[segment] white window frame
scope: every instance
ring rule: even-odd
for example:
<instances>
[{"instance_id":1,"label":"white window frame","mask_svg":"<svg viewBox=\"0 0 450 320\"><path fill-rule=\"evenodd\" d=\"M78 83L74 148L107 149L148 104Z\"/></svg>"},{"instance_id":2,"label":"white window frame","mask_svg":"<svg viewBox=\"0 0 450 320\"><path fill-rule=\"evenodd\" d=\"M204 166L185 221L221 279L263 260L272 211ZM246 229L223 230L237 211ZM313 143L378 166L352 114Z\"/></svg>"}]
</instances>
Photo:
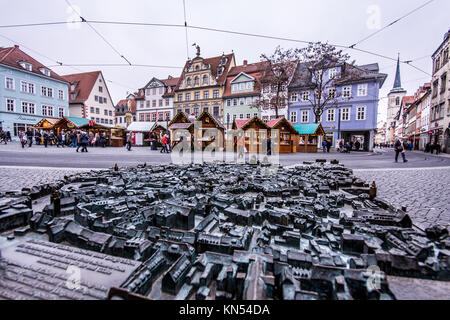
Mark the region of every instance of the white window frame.
<instances>
[{"instance_id":1,"label":"white window frame","mask_svg":"<svg viewBox=\"0 0 450 320\"><path fill-rule=\"evenodd\" d=\"M301 113L301 123L309 123L309 110L302 110Z\"/></svg>"},{"instance_id":2,"label":"white window frame","mask_svg":"<svg viewBox=\"0 0 450 320\"><path fill-rule=\"evenodd\" d=\"M306 102L310 100L310 91L306 91L302 92L302 102Z\"/></svg>"},{"instance_id":3,"label":"white window frame","mask_svg":"<svg viewBox=\"0 0 450 320\"><path fill-rule=\"evenodd\" d=\"M292 123L297 123L297 111L291 111L290 118Z\"/></svg>"},{"instance_id":4,"label":"white window frame","mask_svg":"<svg viewBox=\"0 0 450 320\"><path fill-rule=\"evenodd\" d=\"M367 107L365 106L358 106L356 109L356 120L359 121L365 121L367 116Z\"/></svg>"},{"instance_id":5,"label":"white window frame","mask_svg":"<svg viewBox=\"0 0 450 320\"><path fill-rule=\"evenodd\" d=\"M337 77L338 72L337 68L333 68L329 69L329 71L328 78L331 79L336 79Z\"/></svg>"},{"instance_id":6,"label":"white window frame","mask_svg":"<svg viewBox=\"0 0 450 320\"><path fill-rule=\"evenodd\" d=\"M357 92L357 96L360 97L364 97L368 95L368 84L358 84Z\"/></svg>"},{"instance_id":7,"label":"white window frame","mask_svg":"<svg viewBox=\"0 0 450 320\"><path fill-rule=\"evenodd\" d=\"M295 92L291 94L291 102L298 102L298 94L299 93Z\"/></svg>"},{"instance_id":8,"label":"white window frame","mask_svg":"<svg viewBox=\"0 0 450 320\"><path fill-rule=\"evenodd\" d=\"M332 88L328 88L328 98L334 98L332 99L336 98L337 95L337 91L335 87L330 87ZM335 93L331 96L331 92Z\"/></svg>"},{"instance_id":9,"label":"white window frame","mask_svg":"<svg viewBox=\"0 0 450 320\"><path fill-rule=\"evenodd\" d=\"M336 109L334 108L330 109L327 109L326 117L326 122L335 122L336 120Z\"/></svg>"},{"instance_id":10,"label":"white window frame","mask_svg":"<svg viewBox=\"0 0 450 320\"><path fill-rule=\"evenodd\" d=\"M342 89L342 98L352 98L352 87L351 85L349 86L343 86ZM349 93L349 95L346 95L346 93Z\"/></svg>"},{"instance_id":11,"label":"white window frame","mask_svg":"<svg viewBox=\"0 0 450 320\"><path fill-rule=\"evenodd\" d=\"M48 106L46 105L42 105L41 108L41 112L43 116L48 116Z\"/></svg>"},{"instance_id":12,"label":"white window frame","mask_svg":"<svg viewBox=\"0 0 450 320\"><path fill-rule=\"evenodd\" d=\"M58 92L58 97L60 100L64 100L64 91L59 89Z\"/></svg>"},{"instance_id":13,"label":"white window frame","mask_svg":"<svg viewBox=\"0 0 450 320\"><path fill-rule=\"evenodd\" d=\"M14 78L9 77L5 77L5 89L10 90L15 90L15 82ZM11 80L12 86L12 88L9 88L8 85L8 80Z\"/></svg>"},{"instance_id":14,"label":"white window frame","mask_svg":"<svg viewBox=\"0 0 450 320\"><path fill-rule=\"evenodd\" d=\"M32 115L36 114L36 107L35 103L28 102L26 101L22 101L21 107L22 105L21 113L28 114L34 114ZM27 112L24 112L23 109L24 104L26 104L27 110ZM34 112L30 112L31 108L32 105L33 111Z\"/></svg>"},{"instance_id":15,"label":"white window frame","mask_svg":"<svg viewBox=\"0 0 450 320\"><path fill-rule=\"evenodd\" d=\"M6 111L9 112L15 112L15 99L10 98L6 98L6 102L5 107L6 105ZM12 110L9 110L9 102L11 102L12 100Z\"/></svg>"},{"instance_id":16,"label":"white window frame","mask_svg":"<svg viewBox=\"0 0 450 320\"><path fill-rule=\"evenodd\" d=\"M58 114L59 118L61 118L65 116L65 111L64 107L59 107L58 110Z\"/></svg>"},{"instance_id":17,"label":"white window frame","mask_svg":"<svg viewBox=\"0 0 450 320\"><path fill-rule=\"evenodd\" d=\"M351 109L350 107L346 107L341 109L341 121L343 121L347 122L351 120ZM347 119L344 118L344 114L347 114ZM345 111L347 112L344 112Z\"/></svg>"}]
</instances>

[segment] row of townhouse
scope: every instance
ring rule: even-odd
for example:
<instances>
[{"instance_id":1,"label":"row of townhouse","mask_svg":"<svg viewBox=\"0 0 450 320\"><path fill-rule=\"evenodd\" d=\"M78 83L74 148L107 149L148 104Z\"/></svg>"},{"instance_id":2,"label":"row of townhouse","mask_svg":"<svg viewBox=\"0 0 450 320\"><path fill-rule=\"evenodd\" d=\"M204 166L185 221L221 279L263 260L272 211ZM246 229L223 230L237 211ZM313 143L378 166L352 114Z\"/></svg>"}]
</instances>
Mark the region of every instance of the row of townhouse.
<instances>
[{"instance_id":1,"label":"row of townhouse","mask_svg":"<svg viewBox=\"0 0 450 320\"><path fill-rule=\"evenodd\" d=\"M55 120L69 116L90 119L105 126L114 127L115 109L105 80L101 71L73 74L61 76L56 73L23 51L17 45L13 47L0 48L0 77L3 82L0 86L0 129L10 132L13 139L17 140L19 132L32 128L43 119Z\"/></svg>"},{"instance_id":2,"label":"row of townhouse","mask_svg":"<svg viewBox=\"0 0 450 320\"><path fill-rule=\"evenodd\" d=\"M443 152L450 153L450 87L448 75L450 70L449 56L450 44L450 30L444 35L444 40L432 56L433 63L432 78L430 83L426 83L418 89L414 95L408 96L406 90L401 88L400 73L398 65L395 84L388 96L388 109L386 142L391 145L395 140L400 138L410 141L416 150L424 150L427 143L439 145Z\"/></svg>"},{"instance_id":3,"label":"row of townhouse","mask_svg":"<svg viewBox=\"0 0 450 320\"><path fill-rule=\"evenodd\" d=\"M207 111L221 121L227 129L231 129L233 121L247 119L257 116L266 122L276 119L277 115L269 100L275 89L267 79L270 73L269 62L264 61L250 64L245 60L242 65L236 65L234 53L208 58L201 58L199 47L196 57L186 62L180 77L169 77L165 79L151 79L148 84L116 105L116 124L125 128L133 121L154 122L158 121L169 122L179 111L198 117L202 111ZM314 83L306 65L295 62L289 82L281 88L281 96L286 97L280 100L277 112L279 117L283 116L295 124L303 124L321 122L326 132L326 138L337 146L339 140L359 141L365 150L371 150L377 125L378 103L378 93L388 75L379 73L378 64L355 66L346 64L334 66L328 70L324 70L326 77L330 75L337 80L331 82L327 92L336 96L332 104L326 106L321 119L315 119L309 97L314 94Z\"/></svg>"}]
</instances>

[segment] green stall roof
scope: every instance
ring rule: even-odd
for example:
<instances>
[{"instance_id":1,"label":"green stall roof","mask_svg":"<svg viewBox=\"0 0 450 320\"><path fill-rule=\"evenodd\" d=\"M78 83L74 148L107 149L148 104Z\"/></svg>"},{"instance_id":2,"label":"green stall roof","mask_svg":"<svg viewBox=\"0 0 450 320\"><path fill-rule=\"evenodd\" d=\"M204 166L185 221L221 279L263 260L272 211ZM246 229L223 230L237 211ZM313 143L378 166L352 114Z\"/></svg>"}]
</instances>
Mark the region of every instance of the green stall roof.
<instances>
[{"instance_id":1,"label":"green stall roof","mask_svg":"<svg viewBox=\"0 0 450 320\"><path fill-rule=\"evenodd\" d=\"M293 126L300 135L314 135L316 134L319 135L324 133L322 126L319 124L295 124Z\"/></svg>"},{"instance_id":2,"label":"green stall roof","mask_svg":"<svg viewBox=\"0 0 450 320\"><path fill-rule=\"evenodd\" d=\"M89 119L76 117L65 117L69 120L77 127L79 128L81 127L89 124Z\"/></svg>"}]
</instances>

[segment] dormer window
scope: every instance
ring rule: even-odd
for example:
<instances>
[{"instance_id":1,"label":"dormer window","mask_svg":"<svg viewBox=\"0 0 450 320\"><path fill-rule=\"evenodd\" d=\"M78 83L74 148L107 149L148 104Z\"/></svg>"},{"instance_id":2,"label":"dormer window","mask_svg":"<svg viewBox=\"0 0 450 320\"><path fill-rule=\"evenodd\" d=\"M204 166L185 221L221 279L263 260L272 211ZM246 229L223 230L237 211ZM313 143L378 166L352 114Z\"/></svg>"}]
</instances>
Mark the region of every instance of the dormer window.
<instances>
[{"instance_id":1,"label":"dormer window","mask_svg":"<svg viewBox=\"0 0 450 320\"><path fill-rule=\"evenodd\" d=\"M218 75L221 75L223 72L223 67L219 67L218 70Z\"/></svg>"},{"instance_id":2,"label":"dormer window","mask_svg":"<svg viewBox=\"0 0 450 320\"><path fill-rule=\"evenodd\" d=\"M221 64L224 65L226 64L227 60L226 56L225 58L224 56L221 60Z\"/></svg>"},{"instance_id":3,"label":"dormer window","mask_svg":"<svg viewBox=\"0 0 450 320\"><path fill-rule=\"evenodd\" d=\"M40 72L49 77L50 77L51 73L50 70L49 70L45 68L40 68L40 70L39 68Z\"/></svg>"},{"instance_id":4,"label":"dormer window","mask_svg":"<svg viewBox=\"0 0 450 320\"><path fill-rule=\"evenodd\" d=\"M32 71L32 65L30 63L24 62L20 62L20 65L25 69L29 71Z\"/></svg>"}]
</instances>

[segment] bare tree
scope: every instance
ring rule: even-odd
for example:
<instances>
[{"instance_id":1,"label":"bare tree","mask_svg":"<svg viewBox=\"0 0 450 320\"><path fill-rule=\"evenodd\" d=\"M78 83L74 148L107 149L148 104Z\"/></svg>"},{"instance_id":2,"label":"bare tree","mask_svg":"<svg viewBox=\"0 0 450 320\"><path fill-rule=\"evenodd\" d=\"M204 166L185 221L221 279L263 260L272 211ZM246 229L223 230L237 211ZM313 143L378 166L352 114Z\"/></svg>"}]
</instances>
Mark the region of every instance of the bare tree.
<instances>
[{"instance_id":1,"label":"bare tree","mask_svg":"<svg viewBox=\"0 0 450 320\"><path fill-rule=\"evenodd\" d=\"M288 99L288 92L287 88L296 68L298 57L298 49L290 49L284 50L278 46L272 55L261 54L261 61L266 62L266 66L263 77L261 79L261 83L263 91L261 99L256 103L252 104L251 107L256 108L260 110L266 106L268 106L275 111L276 119L279 115L279 109L287 103Z\"/></svg>"},{"instance_id":2,"label":"bare tree","mask_svg":"<svg viewBox=\"0 0 450 320\"><path fill-rule=\"evenodd\" d=\"M307 47L299 50L295 52L299 57L299 67L305 71L303 74L307 78L302 80L303 88L314 91L313 95L309 94L308 100L312 107L315 118L315 123L319 123L322 115L326 106L336 106L343 93L336 90L336 86L359 77L362 70L360 70L352 64L346 63L351 57L342 51L333 46L326 43L316 42L318 43L312 43ZM326 70L335 69L333 73L329 72L325 74ZM337 71L336 67L341 67L340 72Z\"/></svg>"}]
</instances>

